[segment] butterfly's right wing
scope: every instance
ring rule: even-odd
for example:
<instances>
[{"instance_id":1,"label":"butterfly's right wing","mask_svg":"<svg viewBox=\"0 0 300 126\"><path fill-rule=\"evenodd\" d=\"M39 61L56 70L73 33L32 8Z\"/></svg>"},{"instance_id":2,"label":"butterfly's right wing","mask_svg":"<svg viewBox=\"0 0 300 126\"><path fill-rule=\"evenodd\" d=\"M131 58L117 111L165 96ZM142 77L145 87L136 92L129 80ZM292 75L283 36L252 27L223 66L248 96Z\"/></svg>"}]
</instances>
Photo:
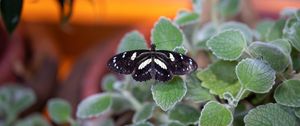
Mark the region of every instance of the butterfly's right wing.
<instances>
[{"instance_id":1,"label":"butterfly's right wing","mask_svg":"<svg viewBox=\"0 0 300 126\"><path fill-rule=\"evenodd\" d=\"M149 50L131 50L133 51L128 51L121 53L118 54L114 56L107 62L107 66L113 71L122 74L131 74L133 72L134 68L139 56L143 53L145 52L149 52Z\"/></svg>"}]
</instances>

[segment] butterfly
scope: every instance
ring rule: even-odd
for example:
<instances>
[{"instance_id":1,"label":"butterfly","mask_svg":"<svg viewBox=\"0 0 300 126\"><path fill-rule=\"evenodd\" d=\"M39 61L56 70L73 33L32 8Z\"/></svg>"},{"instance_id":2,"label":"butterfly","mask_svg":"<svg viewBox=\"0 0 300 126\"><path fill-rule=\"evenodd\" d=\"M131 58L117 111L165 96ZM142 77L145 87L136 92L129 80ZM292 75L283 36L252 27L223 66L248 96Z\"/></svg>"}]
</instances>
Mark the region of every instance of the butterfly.
<instances>
[{"instance_id":1,"label":"butterfly","mask_svg":"<svg viewBox=\"0 0 300 126\"><path fill-rule=\"evenodd\" d=\"M197 63L191 58L183 54L171 51L165 50L155 50L155 44L152 44L150 50L145 49L141 50L137 50L127 51L120 53L114 56L108 61L107 65L109 69L115 72L122 74L131 74L134 80L139 81L145 81L153 79L164 82L172 79L174 75L184 75L196 70L198 67Z\"/></svg>"}]
</instances>

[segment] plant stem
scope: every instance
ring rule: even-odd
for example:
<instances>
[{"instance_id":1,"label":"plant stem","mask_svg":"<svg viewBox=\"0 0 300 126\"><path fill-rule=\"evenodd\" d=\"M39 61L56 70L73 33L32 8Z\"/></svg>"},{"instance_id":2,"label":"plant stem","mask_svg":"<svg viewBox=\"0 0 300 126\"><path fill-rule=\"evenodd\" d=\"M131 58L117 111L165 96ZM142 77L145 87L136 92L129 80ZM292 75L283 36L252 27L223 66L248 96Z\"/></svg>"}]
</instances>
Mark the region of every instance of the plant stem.
<instances>
[{"instance_id":1,"label":"plant stem","mask_svg":"<svg viewBox=\"0 0 300 126\"><path fill-rule=\"evenodd\" d=\"M142 107L141 103L133 96L132 95L129 91L125 90L121 90L121 94L125 96L124 97L128 98L129 101L133 106L136 111L141 109Z\"/></svg>"},{"instance_id":2,"label":"plant stem","mask_svg":"<svg viewBox=\"0 0 300 126\"><path fill-rule=\"evenodd\" d=\"M234 104L236 107L238 103L241 99L246 90L245 89L244 87L241 87L237 95L234 99L235 103L234 101Z\"/></svg>"}]
</instances>

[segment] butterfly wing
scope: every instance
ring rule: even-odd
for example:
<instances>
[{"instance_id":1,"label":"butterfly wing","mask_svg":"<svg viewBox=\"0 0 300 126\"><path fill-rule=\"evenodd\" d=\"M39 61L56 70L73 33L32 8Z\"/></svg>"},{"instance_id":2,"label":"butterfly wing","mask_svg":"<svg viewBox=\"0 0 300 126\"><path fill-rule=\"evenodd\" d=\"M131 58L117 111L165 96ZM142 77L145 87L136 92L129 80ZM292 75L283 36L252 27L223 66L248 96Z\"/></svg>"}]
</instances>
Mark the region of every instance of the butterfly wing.
<instances>
[{"instance_id":1,"label":"butterfly wing","mask_svg":"<svg viewBox=\"0 0 300 126\"><path fill-rule=\"evenodd\" d=\"M191 72L197 69L198 67L197 63L191 58L183 54L178 53L170 51L164 50L158 50L157 53L158 57L161 57L159 58L164 59L169 63L170 67L170 71L175 75L183 75Z\"/></svg>"},{"instance_id":2,"label":"butterfly wing","mask_svg":"<svg viewBox=\"0 0 300 126\"><path fill-rule=\"evenodd\" d=\"M160 58L156 55L154 58L153 62L154 65L155 79L161 81L167 81L172 79L173 75L171 71L171 68L169 62L162 58Z\"/></svg>"},{"instance_id":3,"label":"butterfly wing","mask_svg":"<svg viewBox=\"0 0 300 126\"><path fill-rule=\"evenodd\" d=\"M149 52L149 50L135 50L131 51L127 51L122 53L120 53L112 57L107 63L108 68L111 69L111 70L121 74L131 74L133 72L135 65L138 60L138 58L142 53Z\"/></svg>"}]
</instances>

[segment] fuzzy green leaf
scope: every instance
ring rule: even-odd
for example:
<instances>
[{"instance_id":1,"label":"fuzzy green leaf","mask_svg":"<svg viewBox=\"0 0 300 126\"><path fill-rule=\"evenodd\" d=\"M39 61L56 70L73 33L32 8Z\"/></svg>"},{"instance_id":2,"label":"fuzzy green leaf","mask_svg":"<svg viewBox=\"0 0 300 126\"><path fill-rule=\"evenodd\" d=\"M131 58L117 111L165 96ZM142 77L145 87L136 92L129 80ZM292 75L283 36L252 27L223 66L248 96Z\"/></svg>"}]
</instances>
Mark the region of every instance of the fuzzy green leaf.
<instances>
[{"instance_id":1,"label":"fuzzy green leaf","mask_svg":"<svg viewBox=\"0 0 300 126\"><path fill-rule=\"evenodd\" d=\"M1 3L0 9L1 15L7 30L10 33L12 33L17 26L20 20L21 13L23 4L23 0L0 0L0 5Z\"/></svg>"},{"instance_id":2,"label":"fuzzy green leaf","mask_svg":"<svg viewBox=\"0 0 300 126\"><path fill-rule=\"evenodd\" d=\"M296 118L297 116L300 120L300 108L296 108L295 112Z\"/></svg>"},{"instance_id":3,"label":"fuzzy green leaf","mask_svg":"<svg viewBox=\"0 0 300 126\"><path fill-rule=\"evenodd\" d=\"M187 52L186 48L184 46L180 46L178 47L177 47L172 51L177 52L182 54L186 54Z\"/></svg>"},{"instance_id":4,"label":"fuzzy green leaf","mask_svg":"<svg viewBox=\"0 0 300 126\"><path fill-rule=\"evenodd\" d=\"M214 101L209 101L204 107L201 113L201 115L199 121L199 125L204 126L226 126L230 125L233 121L233 116L230 110L225 106L219 103Z\"/></svg>"},{"instance_id":5,"label":"fuzzy green leaf","mask_svg":"<svg viewBox=\"0 0 300 126\"><path fill-rule=\"evenodd\" d=\"M300 25L299 21L295 22L297 21L293 22L295 23L291 22L289 27L289 25L286 25L284 29L284 33L283 33L285 38L289 39L293 47L297 49L299 52L300 50ZM289 21L291 20L287 20ZM290 22L286 22L288 23Z\"/></svg>"},{"instance_id":6,"label":"fuzzy green leaf","mask_svg":"<svg viewBox=\"0 0 300 126\"><path fill-rule=\"evenodd\" d=\"M42 115L38 114L33 114L29 116L24 119L20 120L17 121L15 125L16 126L50 126L50 125L46 119L45 118L44 119Z\"/></svg>"},{"instance_id":7,"label":"fuzzy green leaf","mask_svg":"<svg viewBox=\"0 0 300 126\"><path fill-rule=\"evenodd\" d=\"M263 20L259 22L258 22L256 26L256 30L259 34L259 40L264 41L266 41L267 32L268 32L270 28L274 25L274 21L270 20Z\"/></svg>"},{"instance_id":8,"label":"fuzzy green leaf","mask_svg":"<svg viewBox=\"0 0 300 126\"><path fill-rule=\"evenodd\" d=\"M200 116L200 112L196 109L193 107L183 104L177 104L174 108L169 111L168 116L169 114L169 119L176 121L178 121L182 123L183 124L187 125L191 124L195 124L198 120Z\"/></svg>"},{"instance_id":9,"label":"fuzzy green leaf","mask_svg":"<svg viewBox=\"0 0 300 126\"><path fill-rule=\"evenodd\" d=\"M111 95L107 94L97 94L90 96L86 98L82 101L80 103L77 108L77 111L76 116L79 118L84 119L94 117L96 117L100 115L109 110L112 104L112 99Z\"/></svg>"},{"instance_id":10,"label":"fuzzy green leaf","mask_svg":"<svg viewBox=\"0 0 300 126\"><path fill-rule=\"evenodd\" d=\"M102 79L101 86L102 90L109 92L107 91L113 91L114 89L114 84L117 80L117 79L114 75L110 74L107 75L103 77L105 78Z\"/></svg>"},{"instance_id":11,"label":"fuzzy green leaf","mask_svg":"<svg viewBox=\"0 0 300 126\"><path fill-rule=\"evenodd\" d=\"M140 49L147 49L146 40L145 40L143 35L139 32L137 31L134 31L127 33L122 39L118 47L118 49L117 53L121 53L121 52L133 50Z\"/></svg>"},{"instance_id":12,"label":"fuzzy green leaf","mask_svg":"<svg viewBox=\"0 0 300 126\"><path fill-rule=\"evenodd\" d=\"M133 117L133 122L135 123L139 122L143 122L149 119L150 119L153 114L154 108L155 108L155 104L151 103L147 104L145 104L142 108L135 113Z\"/></svg>"},{"instance_id":13,"label":"fuzzy green leaf","mask_svg":"<svg viewBox=\"0 0 300 126\"><path fill-rule=\"evenodd\" d=\"M208 50L207 44L206 44L208 39L216 33L217 31L216 27L211 23L206 23L200 30L196 31L194 41L193 40L194 46L195 44L198 48L202 49L206 49Z\"/></svg>"},{"instance_id":14,"label":"fuzzy green leaf","mask_svg":"<svg viewBox=\"0 0 300 126\"><path fill-rule=\"evenodd\" d=\"M167 124L162 126L185 126L185 125L177 121L172 121Z\"/></svg>"},{"instance_id":15,"label":"fuzzy green leaf","mask_svg":"<svg viewBox=\"0 0 300 126\"><path fill-rule=\"evenodd\" d=\"M178 13L174 20L176 23L177 24L180 26L185 25L196 22L199 20L199 14L195 12L192 12L182 11Z\"/></svg>"},{"instance_id":16,"label":"fuzzy green leaf","mask_svg":"<svg viewBox=\"0 0 300 126\"><path fill-rule=\"evenodd\" d=\"M279 72L283 72L291 62L289 55L286 54L284 50L280 48L276 45L269 43L257 42L253 42L249 47L249 51L252 55L253 57L260 58L268 62L275 71ZM279 59L281 60L278 60Z\"/></svg>"},{"instance_id":17,"label":"fuzzy green leaf","mask_svg":"<svg viewBox=\"0 0 300 126\"><path fill-rule=\"evenodd\" d=\"M157 21L151 32L151 39L152 43L156 44L156 46L158 49L167 50L172 50L178 46L181 46L184 40L184 38L183 34L179 28L170 21L171 20L165 17L161 17L158 22Z\"/></svg>"},{"instance_id":18,"label":"fuzzy green leaf","mask_svg":"<svg viewBox=\"0 0 300 126\"><path fill-rule=\"evenodd\" d=\"M217 9L221 16L222 15L224 17L230 17L234 16L239 12L240 8L239 4L240 2L240 0L220 0L217 6Z\"/></svg>"},{"instance_id":19,"label":"fuzzy green leaf","mask_svg":"<svg viewBox=\"0 0 300 126\"><path fill-rule=\"evenodd\" d=\"M112 104L111 108L112 112L113 112L118 114L130 109L132 109L131 103L128 100L125 96L115 93L113 93L112 96Z\"/></svg>"},{"instance_id":20,"label":"fuzzy green leaf","mask_svg":"<svg viewBox=\"0 0 300 126\"><path fill-rule=\"evenodd\" d=\"M300 80L285 80L275 91L274 97L276 101L276 102L282 105L293 107L300 107L300 94L299 96L300 88Z\"/></svg>"},{"instance_id":21,"label":"fuzzy green leaf","mask_svg":"<svg viewBox=\"0 0 300 126\"><path fill-rule=\"evenodd\" d=\"M288 40L286 39L279 39L269 42L270 43L274 45L275 45L281 49L282 49L282 51L288 55L290 55L290 54L292 50L292 49L291 45L290 45Z\"/></svg>"},{"instance_id":22,"label":"fuzzy green leaf","mask_svg":"<svg viewBox=\"0 0 300 126\"><path fill-rule=\"evenodd\" d=\"M211 94L215 94L222 98L224 93L227 92L231 92L229 93L236 95L240 88L240 85L234 71L235 71L235 68L236 62L222 61L220 60L211 65L206 69L202 71L197 73L197 77L201 80L202 80L202 86L209 89L209 90Z\"/></svg>"},{"instance_id":23,"label":"fuzzy green leaf","mask_svg":"<svg viewBox=\"0 0 300 126\"><path fill-rule=\"evenodd\" d=\"M69 119L70 117L71 119L71 105L66 101L62 99L56 98L57 99L52 99L48 102L47 106L49 114L51 118L55 123L60 124L67 123Z\"/></svg>"},{"instance_id":24,"label":"fuzzy green leaf","mask_svg":"<svg viewBox=\"0 0 300 126\"><path fill-rule=\"evenodd\" d=\"M154 125L148 122L139 122L137 123L136 123L130 126L152 126Z\"/></svg>"},{"instance_id":25,"label":"fuzzy green leaf","mask_svg":"<svg viewBox=\"0 0 300 126\"><path fill-rule=\"evenodd\" d=\"M229 31L224 31L212 37L207 41L207 45L209 48L213 53L215 55L219 58L225 60L235 60L239 58L242 54L247 45L245 38L241 32L237 30L227 30Z\"/></svg>"},{"instance_id":26,"label":"fuzzy green leaf","mask_svg":"<svg viewBox=\"0 0 300 126\"><path fill-rule=\"evenodd\" d=\"M174 107L176 103L182 100L182 99L185 95L187 91L187 88L185 83L182 79L178 77L174 77L172 80L165 83L158 83L154 85L152 85L151 89L153 97L153 98L156 103L162 110L166 111Z\"/></svg>"},{"instance_id":27,"label":"fuzzy green leaf","mask_svg":"<svg viewBox=\"0 0 300 126\"><path fill-rule=\"evenodd\" d=\"M201 86L201 82L197 79L196 75L192 74L189 76L187 76L186 82L187 86L187 90L186 99L191 100L194 102L202 102L210 100L214 98L215 97L211 94L210 94L208 89L206 89Z\"/></svg>"},{"instance_id":28,"label":"fuzzy green leaf","mask_svg":"<svg viewBox=\"0 0 300 126\"><path fill-rule=\"evenodd\" d=\"M294 126L296 125L296 121L294 116L291 115L280 107L278 104L269 103L269 104L259 106L254 109L250 110L248 114L245 116L244 121L246 125L247 126Z\"/></svg>"},{"instance_id":29,"label":"fuzzy green leaf","mask_svg":"<svg viewBox=\"0 0 300 126\"><path fill-rule=\"evenodd\" d=\"M260 60L252 59L243 59L236 67L236 74L242 86L243 87L248 90L257 93L265 93L269 91L275 83L275 76L276 72L267 64Z\"/></svg>"},{"instance_id":30,"label":"fuzzy green leaf","mask_svg":"<svg viewBox=\"0 0 300 126\"><path fill-rule=\"evenodd\" d=\"M285 25L285 20L283 19L279 19L281 20L276 21L269 30L266 35L266 40L269 41L270 41L282 38L283 32L282 32Z\"/></svg>"},{"instance_id":31,"label":"fuzzy green leaf","mask_svg":"<svg viewBox=\"0 0 300 126\"><path fill-rule=\"evenodd\" d=\"M0 110L6 110L10 113L18 114L19 113L23 111L29 107L36 101L36 97L34 93L30 88L26 88L21 86L12 84L9 84L0 88Z\"/></svg>"},{"instance_id":32,"label":"fuzzy green leaf","mask_svg":"<svg viewBox=\"0 0 300 126\"><path fill-rule=\"evenodd\" d=\"M221 25L220 29L223 31L226 30L230 30L230 29L234 30L238 30L241 31L241 32L245 37L248 43L252 42L253 40L253 35L254 37L252 30L245 24L237 22L231 21L232 22L227 22Z\"/></svg>"}]
</instances>

